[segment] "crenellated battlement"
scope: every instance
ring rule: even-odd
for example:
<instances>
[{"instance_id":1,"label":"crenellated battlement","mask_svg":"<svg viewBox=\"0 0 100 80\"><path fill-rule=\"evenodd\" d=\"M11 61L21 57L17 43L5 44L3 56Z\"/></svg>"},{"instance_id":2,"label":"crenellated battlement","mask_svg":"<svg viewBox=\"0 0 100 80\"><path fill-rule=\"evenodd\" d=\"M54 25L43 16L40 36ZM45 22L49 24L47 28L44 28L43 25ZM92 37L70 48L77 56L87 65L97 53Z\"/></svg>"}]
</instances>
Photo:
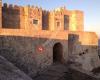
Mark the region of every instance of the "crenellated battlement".
<instances>
[{"instance_id":1,"label":"crenellated battlement","mask_svg":"<svg viewBox=\"0 0 100 80\"><path fill-rule=\"evenodd\" d=\"M57 8L53 10L56 14L57 13L65 11L67 9L64 7L59 7L61 8Z\"/></svg>"},{"instance_id":2,"label":"crenellated battlement","mask_svg":"<svg viewBox=\"0 0 100 80\"><path fill-rule=\"evenodd\" d=\"M44 14L46 14L50 13L50 11L44 10L42 10L43 15Z\"/></svg>"},{"instance_id":3,"label":"crenellated battlement","mask_svg":"<svg viewBox=\"0 0 100 80\"><path fill-rule=\"evenodd\" d=\"M16 5L4 3L2 7L2 8L13 9L19 9L24 7Z\"/></svg>"},{"instance_id":4,"label":"crenellated battlement","mask_svg":"<svg viewBox=\"0 0 100 80\"><path fill-rule=\"evenodd\" d=\"M45 17L46 16L50 14L50 11L43 10L42 13Z\"/></svg>"},{"instance_id":5,"label":"crenellated battlement","mask_svg":"<svg viewBox=\"0 0 100 80\"><path fill-rule=\"evenodd\" d=\"M71 10L73 11L67 10L66 10L65 6L58 8L55 9L50 11L46 10L44 10L40 7L39 7L32 5L22 6L10 4L4 3L2 6L1 10L2 14L2 22L3 28L16 28L14 29L18 28L27 29L31 28L29 26L33 27L32 28L36 27L38 31L39 30L42 30L40 29L47 30L55 30L59 27L56 26L62 27L61 30L62 30L66 29L64 27L64 25L67 25L66 28L67 26L66 30L72 30L73 26L75 29L76 30L83 30L83 14L82 14L83 12L76 10ZM68 22L64 22L65 18L64 20L65 16L67 17L66 20ZM72 16L74 16L77 15L77 17L72 18L74 17ZM75 18L75 20L73 19ZM67 24L64 24L65 23ZM74 24L76 25L73 25ZM11 27L8 27L9 26ZM53 28L50 28L51 27Z\"/></svg>"},{"instance_id":6,"label":"crenellated battlement","mask_svg":"<svg viewBox=\"0 0 100 80\"><path fill-rule=\"evenodd\" d=\"M20 15L24 13L22 9L25 9L23 7L11 4L4 3L2 7L2 27L5 28L10 28L17 29L18 28L19 30L20 26L20 21L21 23L20 17L21 19Z\"/></svg>"},{"instance_id":7,"label":"crenellated battlement","mask_svg":"<svg viewBox=\"0 0 100 80\"><path fill-rule=\"evenodd\" d=\"M41 9L43 8L39 7L32 5L33 6L27 5L29 6L24 6L30 9L35 10L39 12L43 10Z\"/></svg>"}]
</instances>

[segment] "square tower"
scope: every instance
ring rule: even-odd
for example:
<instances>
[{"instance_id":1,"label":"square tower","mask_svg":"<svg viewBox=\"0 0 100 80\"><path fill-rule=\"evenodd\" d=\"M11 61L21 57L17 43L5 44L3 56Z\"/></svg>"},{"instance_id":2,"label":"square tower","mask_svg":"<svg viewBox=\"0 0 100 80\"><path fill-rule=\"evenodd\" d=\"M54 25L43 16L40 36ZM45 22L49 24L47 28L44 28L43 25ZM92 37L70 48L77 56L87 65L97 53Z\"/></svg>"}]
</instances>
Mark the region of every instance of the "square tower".
<instances>
[{"instance_id":1,"label":"square tower","mask_svg":"<svg viewBox=\"0 0 100 80\"><path fill-rule=\"evenodd\" d=\"M75 11L71 11L70 20L70 29L68 30L73 31L84 31L84 16L83 12L78 10L73 10Z\"/></svg>"},{"instance_id":2,"label":"square tower","mask_svg":"<svg viewBox=\"0 0 100 80\"><path fill-rule=\"evenodd\" d=\"M58 30L63 31L64 29L63 25L64 27L64 14L63 13L64 9L61 7L62 8L58 8L51 12L50 11L49 22L49 26L50 26L49 30L53 31L57 31Z\"/></svg>"},{"instance_id":3,"label":"square tower","mask_svg":"<svg viewBox=\"0 0 100 80\"><path fill-rule=\"evenodd\" d=\"M32 6L32 7L29 8L29 17L28 15L29 19L29 24L32 28L33 27L34 30L42 30L42 8L40 8Z\"/></svg>"}]
</instances>

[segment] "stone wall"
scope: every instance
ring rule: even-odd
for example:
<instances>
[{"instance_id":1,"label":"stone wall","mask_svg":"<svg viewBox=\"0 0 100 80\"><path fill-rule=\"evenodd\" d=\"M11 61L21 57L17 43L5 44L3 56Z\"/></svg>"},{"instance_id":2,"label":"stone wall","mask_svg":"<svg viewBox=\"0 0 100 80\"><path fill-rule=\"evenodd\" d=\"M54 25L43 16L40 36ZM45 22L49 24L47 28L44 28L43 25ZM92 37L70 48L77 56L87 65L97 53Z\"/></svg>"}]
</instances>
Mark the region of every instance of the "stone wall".
<instances>
[{"instance_id":1,"label":"stone wall","mask_svg":"<svg viewBox=\"0 0 100 80\"><path fill-rule=\"evenodd\" d=\"M29 7L28 16L29 26L28 24L27 28L28 26L33 27L34 30L42 30L42 8L35 7L33 6L34 7Z\"/></svg>"},{"instance_id":2,"label":"stone wall","mask_svg":"<svg viewBox=\"0 0 100 80\"><path fill-rule=\"evenodd\" d=\"M20 7L11 5L9 5L5 3L2 8L2 20L3 24L2 22L3 26L2 24L3 28L7 28L18 29L20 28L20 20L21 22L20 18L20 14L21 10L20 12Z\"/></svg>"},{"instance_id":3,"label":"stone wall","mask_svg":"<svg viewBox=\"0 0 100 80\"><path fill-rule=\"evenodd\" d=\"M58 40L54 39L56 40L52 39L54 40L49 39L51 40L44 38L46 39L42 38L22 37L14 36L16 37L12 36L0 36L0 55L4 57L15 65L20 69L30 76L33 77L43 68L45 68L53 63L53 48L54 44L60 42L62 44L63 48L63 60L66 62L68 58L68 46L67 41L63 40ZM39 47L40 49L42 45L43 49L42 53L41 50L39 52Z\"/></svg>"},{"instance_id":4,"label":"stone wall","mask_svg":"<svg viewBox=\"0 0 100 80\"><path fill-rule=\"evenodd\" d=\"M92 44L90 39L92 38L90 38L88 42L87 38L85 38L86 40L86 42L90 43L86 45L87 44L84 45L82 44L83 40L82 43L79 39L80 36L84 37L82 35L74 34L69 34L68 37L68 46L69 44L68 48L69 56L69 60L75 63L76 64L77 64L83 69L88 71L92 71L91 70L100 66L100 61L98 53L98 45L94 44L96 45L92 45L93 43L92 41ZM89 36L87 37L91 37L92 36Z\"/></svg>"},{"instance_id":5,"label":"stone wall","mask_svg":"<svg viewBox=\"0 0 100 80\"><path fill-rule=\"evenodd\" d=\"M69 30L72 31L84 31L84 13L81 11L77 10L73 11L75 10L71 11L70 12L70 26Z\"/></svg>"},{"instance_id":6,"label":"stone wall","mask_svg":"<svg viewBox=\"0 0 100 80\"><path fill-rule=\"evenodd\" d=\"M68 31L70 26L69 24L70 20L69 16L70 18L70 11L69 10L65 10L67 9L62 7L60 8L58 8L53 11L50 12L50 17L49 15L50 20L49 18L49 24L50 30L54 31L58 30L63 31L65 30ZM68 17L66 21L65 22L64 16L67 16ZM66 30L64 27L67 23Z\"/></svg>"},{"instance_id":7,"label":"stone wall","mask_svg":"<svg viewBox=\"0 0 100 80\"><path fill-rule=\"evenodd\" d=\"M69 32L69 34L79 35L79 41L81 44L82 45L98 45L98 37L96 33L95 32L91 32L79 31L71 31L73 32Z\"/></svg>"},{"instance_id":8,"label":"stone wall","mask_svg":"<svg viewBox=\"0 0 100 80\"><path fill-rule=\"evenodd\" d=\"M54 31L58 30L62 30L63 32L64 28L64 16L62 11L54 11Z\"/></svg>"},{"instance_id":9,"label":"stone wall","mask_svg":"<svg viewBox=\"0 0 100 80\"><path fill-rule=\"evenodd\" d=\"M37 30L47 30L54 31L59 29L61 31L65 31L63 30L70 31L83 31L83 12L78 10L73 11L72 9L72 11L62 7L54 10L55 11L46 11L41 9L43 8L40 8L32 6L23 6L23 7L15 5L4 3L4 5L2 7L2 27L4 28L19 29L19 28L24 29L32 29L36 31ZM66 26L66 27L63 26L67 25ZM66 16L66 20L65 18Z\"/></svg>"}]
</instances>

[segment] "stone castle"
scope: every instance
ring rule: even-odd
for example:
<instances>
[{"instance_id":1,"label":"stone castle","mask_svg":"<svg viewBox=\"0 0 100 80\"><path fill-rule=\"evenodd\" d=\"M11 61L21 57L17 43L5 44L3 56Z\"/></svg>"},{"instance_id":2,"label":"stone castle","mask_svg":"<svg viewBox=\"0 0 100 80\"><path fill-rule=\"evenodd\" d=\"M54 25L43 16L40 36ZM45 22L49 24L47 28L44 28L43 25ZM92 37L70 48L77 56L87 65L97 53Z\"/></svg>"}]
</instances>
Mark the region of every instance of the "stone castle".
<instances>
[{"instance_id":1,"label":"stone castle","mask_svg":"<svg viewBox=\"0 0 100 80\"><path fill-rule=\"evenodd\" d=\"M2 0L0 0L0 55L4 57L8 60L12 62L13 64L17 66L23 71L30 76L31 76L35 75L38 71L52 64L57 62L64 63L71 62L78 65L83 69L89 71L99 66L100 66L98 52L98 38L95 32L85 32L84 29L84 15L83 11L77 10L69 10L64 7L58 8L52 11L41 10L43 9L41 8L40 8L32 6L25 6L9 5L6 3L5 2L2 6Z\"/></svg>"}]
</instances>

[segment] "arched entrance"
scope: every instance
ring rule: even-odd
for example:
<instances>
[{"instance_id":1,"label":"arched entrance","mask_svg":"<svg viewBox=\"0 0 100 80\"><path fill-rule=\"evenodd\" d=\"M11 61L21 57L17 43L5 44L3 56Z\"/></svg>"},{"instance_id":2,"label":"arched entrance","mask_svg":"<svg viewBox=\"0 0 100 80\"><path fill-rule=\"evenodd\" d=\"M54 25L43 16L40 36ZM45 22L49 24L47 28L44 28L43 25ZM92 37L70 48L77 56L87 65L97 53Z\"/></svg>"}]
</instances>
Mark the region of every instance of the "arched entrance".
<instances>
[{"instance_id":1,"label":"arched entrance","mask_svg":"<svg viewBox=\"0 0 100 80\"><path fill-rule=\"evenodd\" d=\"M54 64L56 62L62 62L63 58L63 47L61 43L56 43L53 47L53 60Z\"/></svg>"}]
</instances>

